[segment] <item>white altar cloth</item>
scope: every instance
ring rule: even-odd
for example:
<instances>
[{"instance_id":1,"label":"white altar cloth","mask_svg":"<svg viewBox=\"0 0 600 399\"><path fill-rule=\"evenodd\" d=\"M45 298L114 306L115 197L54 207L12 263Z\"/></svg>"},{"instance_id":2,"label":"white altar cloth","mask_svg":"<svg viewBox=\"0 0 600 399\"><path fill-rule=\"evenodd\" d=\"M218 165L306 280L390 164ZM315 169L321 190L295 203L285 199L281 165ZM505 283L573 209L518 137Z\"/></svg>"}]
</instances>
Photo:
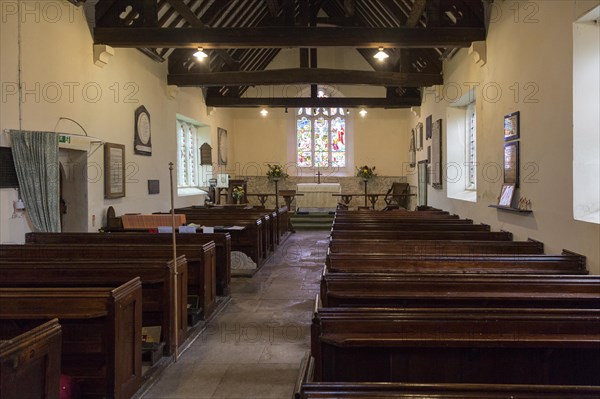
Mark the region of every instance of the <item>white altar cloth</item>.
<instances>
[{"instance_id":1,"label":"white altar cloth","mask_svg":"<svg viewBox=\"0 0 600 399\"><path fill-rule=\"evenodd\" d=\"M296 197L297 208L301 211L334 211L336 208L339 201L339 197L335 197L331 194L341 193L341 185L338 183L297 183L297 192L305 195Z\"/></svg>"}]
</instances>

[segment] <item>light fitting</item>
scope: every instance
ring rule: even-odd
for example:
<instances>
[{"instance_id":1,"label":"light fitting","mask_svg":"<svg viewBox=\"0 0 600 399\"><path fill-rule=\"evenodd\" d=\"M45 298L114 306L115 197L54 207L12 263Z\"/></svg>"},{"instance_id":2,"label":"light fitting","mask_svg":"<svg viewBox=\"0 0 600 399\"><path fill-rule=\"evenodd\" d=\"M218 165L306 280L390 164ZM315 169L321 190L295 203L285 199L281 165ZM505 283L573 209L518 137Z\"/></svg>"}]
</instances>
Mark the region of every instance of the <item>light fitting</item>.
<instances>
[{"instance_id":1,"label":"light fitting","mask_svg":"<svg viewBox=\"0 0 600 399\"><path fill-rule=\"evenodd\" d=\"M266 117L268 114L269 113L267 109L266 108L262 108L260 112L260 114L264 117Z\"/></svg>"},{"instance_id":2,"label":"light fitting","mask_svg":"<svg viewBox=\"0 0 600 399\"><path fill-rule=\"evenodd\" d=\"M207 56L209 55L204 52L202 47L199 47L197 52L194 53L194 57L195 57L200 61L202 61L205 60L203 59L209 57Z\"/></svg>"},{"instance_id":3,"label":"light fitting","mask_svg":"<svg viewBox=\"0 0 600 399\"><path fill-rule=\"evenodd\" d=\"M360 116L364 118L367 114L368 113L366 109L365 108L361 108L361 110L359 112Z\"/></svg>"},{"instance_id":4,"label":"light fitting","mask_svg":"<svg viewBox=\"0 0 600 399\"><path fill-rule=\"evenodd\" d=\"M379 61L383 61L389 57L389 55L388 54L384 52L384 48L383 47L379 47L379 51L374 55L374 58L378 59Z\"/></svg>"}]
</instances>

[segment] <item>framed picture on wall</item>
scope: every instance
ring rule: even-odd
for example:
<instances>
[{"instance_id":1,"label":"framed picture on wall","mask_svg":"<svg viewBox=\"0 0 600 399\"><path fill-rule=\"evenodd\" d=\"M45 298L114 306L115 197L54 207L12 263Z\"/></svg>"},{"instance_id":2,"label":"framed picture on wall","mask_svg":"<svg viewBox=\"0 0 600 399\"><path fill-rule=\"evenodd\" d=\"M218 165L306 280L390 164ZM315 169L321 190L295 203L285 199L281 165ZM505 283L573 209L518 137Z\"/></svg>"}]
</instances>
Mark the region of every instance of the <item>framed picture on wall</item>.
<instances>
[{"instance_id":1,"label":"framed picture on wall","mask_svg":"<svg viewBox=\"0 0 600 399\"><path fill-rule=\"evenodd\" d=\"M423 125L422 123L418 123L416 129L417 146L417 150L423 150L424 144L424 138L423 133L424 135L423 129Z\"/></svg>"},{"instance_id":2,"label":"framed picture on wall","mask_svg":"<svg viewBox=\"0 0 600 399\"><path fill-rule=\"evenodd\" d=\"M104 175L105 179L104 192L104 198L109 199L125 197L125 146L120 144L104 143Z\"/></svg>"},{"instance_id":3,"label":"framed picture on wall","mask_svg":"<svg viewBox=\"0 0 600 399\"><path fill-rule=\"evenodd\" d=\"M426 134L425 136L426 140L432 138L432 125L433 121L432 119L432 115L429 115L426 119L426 124L425 126L426 130Z\"/></svg>"},{"instance_id":4,"label":"framed picture on wall","mask_svg":"<svg viewBox=\"0 0 600 399\"><path fill-rule=\"evenodd\" d=\"M515 185L513 184L503 184L499 198L498 203L499 206L511 207L515 189Z\"/></svg>"},{"instance_id":5,"label":"framed picture on wall","mask_svg":"<svg viewBox=\"0 0 600 399\"><path fill-rule=\"evenodd\" d=\"M520 112L518 111L507 115L504 118L504 141L508 141L520 138Z\"/></svg>"},{"instance_id":6,"label":"framed picture on wall","mask_svg":"<svg viewBox=\"0 0 600 399\"><path fill-rule=\"evenodd\" d=\"M514 184L517 189L519 186L519 142L517 141L505 143L504 150L504 183Z\"/></svg>"}]
</instances>

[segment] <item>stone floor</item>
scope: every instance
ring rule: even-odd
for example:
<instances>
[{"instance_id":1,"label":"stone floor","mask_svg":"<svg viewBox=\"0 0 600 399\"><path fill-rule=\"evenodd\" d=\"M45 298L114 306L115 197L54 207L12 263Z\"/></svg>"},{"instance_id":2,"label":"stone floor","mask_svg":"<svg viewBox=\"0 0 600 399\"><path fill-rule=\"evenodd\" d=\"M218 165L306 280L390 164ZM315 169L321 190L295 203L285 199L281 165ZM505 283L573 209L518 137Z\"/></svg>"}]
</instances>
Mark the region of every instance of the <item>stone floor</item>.
<instances>
[{"instance_id":1,"label":"stone floor","mask_svg":"<svg viewBox=\"0 0 600 399\"><path fill-rule=\"evenodd\" d=\"M222 399L286 399L291 398L300 363L309 346L310 334L310 325L315 296L318 292L320 276L324 262L328 232L310 232L304 231L292 235L252 278L233 278L231 301L187 351L183 353L178 362L170 365L152 388L144 395L143 399L199 399L203 398Z\"/></svg>"}]
</instances>

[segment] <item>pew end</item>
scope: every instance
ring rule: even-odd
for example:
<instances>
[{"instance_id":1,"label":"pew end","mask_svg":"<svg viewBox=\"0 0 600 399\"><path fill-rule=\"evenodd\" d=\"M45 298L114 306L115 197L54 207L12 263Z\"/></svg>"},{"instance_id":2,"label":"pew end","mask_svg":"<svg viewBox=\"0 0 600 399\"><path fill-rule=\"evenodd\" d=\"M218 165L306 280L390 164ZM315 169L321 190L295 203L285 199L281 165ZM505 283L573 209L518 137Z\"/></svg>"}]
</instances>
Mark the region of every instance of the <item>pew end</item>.
<instances>
[{"instance_id":1,"label":"pew end","mask_svg":"<svg viewBox=\"0 0 600 399\"><path fill-rule=\"evenodd\" d=\"M309 383L313 382L314 364L314 358L311 356L310 351L306 351L304 356L301 362L300 368L294 389L294 393L291 399L302 399L303 397L302 390L303 384Z\"/></svg>"},{"instance_id":2,"label":"pew end","mask_svg":"<svg viewBox=\"0 0 600 399\"><path fill-rule=\"evenodd\" d=\"M578 259L578 263L582 271L586 271L587 273L585 274L589 274L589 272L587 269L587 260L586 256L580 254L566 249L563 249L561 253L562 255L573 256L577 257Z\"/></svg>"},{"instance_id":3,"label":"pew end","mask_svg":"<svg viewBox=\"0 0 600 399\"><path fill-rule=\"evenodd\" d=\"M540 253L544 253L544 243L535 239L528 237L527 240L528 242L532 242L537 244L540 250Z\"/></svg>"}]
</instances>

